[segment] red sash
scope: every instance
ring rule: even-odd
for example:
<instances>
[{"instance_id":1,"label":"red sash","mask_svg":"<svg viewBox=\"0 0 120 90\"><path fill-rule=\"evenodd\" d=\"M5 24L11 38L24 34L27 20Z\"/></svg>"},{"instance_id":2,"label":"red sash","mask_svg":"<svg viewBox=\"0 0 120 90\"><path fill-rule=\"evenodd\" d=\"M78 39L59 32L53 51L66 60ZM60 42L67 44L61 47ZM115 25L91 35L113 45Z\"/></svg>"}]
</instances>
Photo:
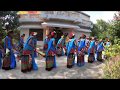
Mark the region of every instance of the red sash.
<instances>
[{"instance_id":1,"label":"red sash","mask_svg":"<svg viewBox=\"0 0 120 90\"><path fill-rule=\"evenodd\" d=\"M62 47L62 44L58 44L58 47Z\"/></svg>"},{"instance_id":2,"label":"red sash","mask_svg":"<svg viewBox=\"0 0 120 90\"><path fill-rule=\"evenodd\" d=\"M93 48L91 48L91 53L94 53L95 51L95 49Z\"/></svg>"},{"instance_id":3,"label":"red sash","mask_svg":"<svg viewBox=\"0 0 120 90\"><path fill-rule=\"evenodd\" d=\"M50 50L48 53L49 56L55 56L55 54L56 52Z\"/></svg>"},{"instance_id":4,"label":"red sash","mask_svg":"<svg viewBox=\"0 0 120 90\"><path fill-rule=\"evenodd\" d=\"M47 49L48 48L48 44L45 44L44 47L44 49Z\"/></svg>"},{"instance_id":5,"label":"red sash","mask_svg":"<svg viewBox=\"0 0 120 90\"><path fill-rule=\"evenodd\" d=\"M75 53L75 49L71 49L70 53Z\"/></svg>"},{"instance_id":6,"label":"red sash","mask_svg":"<svg viewBox=\"0 0 120 90\"><path fill-rule=\"evenodd\" d=\"M31 51L29 50L23 50L23 55L30 55L31 53Z\"/></svg>"}]
</instances>

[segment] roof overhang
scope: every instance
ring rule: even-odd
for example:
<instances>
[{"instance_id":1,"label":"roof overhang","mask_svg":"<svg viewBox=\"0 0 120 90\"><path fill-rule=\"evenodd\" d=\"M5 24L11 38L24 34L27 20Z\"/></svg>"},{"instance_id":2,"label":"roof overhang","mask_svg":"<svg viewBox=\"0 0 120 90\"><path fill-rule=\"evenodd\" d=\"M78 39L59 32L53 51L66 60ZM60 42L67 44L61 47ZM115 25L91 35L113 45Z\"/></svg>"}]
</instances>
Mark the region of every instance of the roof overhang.
<instances>
[{"instance_id":1,"label":"roof overhang","mask_svg":"<svg viewBox=\"0 0 120 90\"><path fill-rule=\"evenodd\" d=\"M41 24L43 25L41 26L46 27L54 27L67 28L80 29L80 27L76 25L67 24L59 23L53 23L49 22L45 22Z\"/></svg>"},{"instance_id":2,"label":"roof overhang","mask_svg":"<svg viewBox=\"0 0 120 90\"><path fill-rule=\"evenodd\" d=\"M20 25L22 26L18 27L19 30L24 29L41 29L42 28L41 25Z\"/></svg>"},{"instance_id":3,"label":"roof overhang","mask_svg":"<svg viewBox=\"0 0 120 90\"><path fill-rule=\"evenodd\" d=\"M76 30L79 31L91 33L92 31L89 29L83 29L81 28Z\"/></svg>"}]
</instances>

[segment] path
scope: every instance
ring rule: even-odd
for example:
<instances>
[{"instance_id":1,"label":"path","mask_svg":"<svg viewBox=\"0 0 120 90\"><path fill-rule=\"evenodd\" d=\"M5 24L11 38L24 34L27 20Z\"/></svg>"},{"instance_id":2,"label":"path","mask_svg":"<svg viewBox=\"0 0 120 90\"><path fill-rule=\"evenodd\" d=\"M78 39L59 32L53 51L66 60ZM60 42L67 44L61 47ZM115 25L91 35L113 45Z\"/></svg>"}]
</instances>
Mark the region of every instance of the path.
<instances>
[{"instance_id":1,"label":"path","mask_svg":"<svg viewBox=\"0 0 120 90\"><path fill-rule=\"evenodd\" d=\"M103 73L102 68L104 65L103 63L97 62L92 63L94 64L86 63L85 66L81 67L74 66L74 68L70 69L66 68L66 57L64 56L58 58L57 56L57 63L58 67L49 72L45 70L45 60L44 58L40 60L40 59L39 57L36 61L39 67L39 70L37 71L33 71L25 74L20 71L20 62L17 62L17 68L14 70L7 71L1 70L0 71L0 79L58 79L56 78L61 79L98 79L102 78Z\"/></svg>"}]
</instances>

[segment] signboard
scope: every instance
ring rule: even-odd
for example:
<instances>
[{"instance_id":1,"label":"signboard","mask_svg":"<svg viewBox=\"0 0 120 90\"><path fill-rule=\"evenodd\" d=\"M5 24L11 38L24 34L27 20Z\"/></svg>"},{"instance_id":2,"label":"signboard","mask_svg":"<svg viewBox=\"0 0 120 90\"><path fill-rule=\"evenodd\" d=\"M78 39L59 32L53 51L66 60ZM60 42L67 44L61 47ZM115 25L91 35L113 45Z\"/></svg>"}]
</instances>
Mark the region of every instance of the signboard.
<instances>
[{"instance_id":1,"label":"signboard","mask_svg":"<svg viewBox=\"0 0 120 90\"><path fill-rule=\"evenodd\" d=\"M40 11L20 11L16 14L40 14Z\"/></svg>"}]
</instances>

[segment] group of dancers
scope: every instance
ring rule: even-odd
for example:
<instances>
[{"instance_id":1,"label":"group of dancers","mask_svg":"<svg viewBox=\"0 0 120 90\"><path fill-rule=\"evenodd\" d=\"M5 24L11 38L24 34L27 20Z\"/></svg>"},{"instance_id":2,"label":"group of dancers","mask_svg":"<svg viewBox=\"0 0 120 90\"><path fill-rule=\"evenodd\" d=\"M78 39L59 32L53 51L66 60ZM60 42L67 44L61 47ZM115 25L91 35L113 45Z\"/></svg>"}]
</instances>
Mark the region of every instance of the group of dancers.
<instances>
[{"instance_id":1,"label":"group of dancers","mask_svg":"<svg viewBox=\"0 0 120 90\"><path fill-rule=\"evenodd\" d=\"M86 37L86 35L84 34L82 34L78 41L77 39L76 41L75 34L72 32L67 35L67 34L62 35L60 39L56 42L55 38L56 40L57 33L55 31L49 32L44 41L43 52L44 50L46 61L45 59L46 65L45 69L48 71L51 71L52 69L57 67L56 64L56 56L62 56L66 55L67 57L67 68L72 68L75 64L75 55L77 55L77 66L82 67L85 63L84 55L87 54L88 54L88 61L89 63L93 63L96 59L99 61L103 61L102 56L102 52L104 49L104 45L110 45L110 44L109 40L105 42L104 43L102 39L99 40L95 37ZM14 32L13 31L9 31L8 30L7 35L4 39L4 46L2 43L2 39L0 36L0 68L7 70L15 69L17 65L16 66L16 62L15 51L18 51L17 56L17 60L21 60L21 72L25 73L34 70L38 70L38 66L36 62L35 63L35 59L37 56L38 51L36 50L37 46L37 39L36 37L37 33L35 32L31 32L30 35L24 43L24 40L25 34L21 35L17 46L14 45L12 40L14 36ZM96 53L97 57L95 59L95 55Z\"/></svg>"}]
</instances>

